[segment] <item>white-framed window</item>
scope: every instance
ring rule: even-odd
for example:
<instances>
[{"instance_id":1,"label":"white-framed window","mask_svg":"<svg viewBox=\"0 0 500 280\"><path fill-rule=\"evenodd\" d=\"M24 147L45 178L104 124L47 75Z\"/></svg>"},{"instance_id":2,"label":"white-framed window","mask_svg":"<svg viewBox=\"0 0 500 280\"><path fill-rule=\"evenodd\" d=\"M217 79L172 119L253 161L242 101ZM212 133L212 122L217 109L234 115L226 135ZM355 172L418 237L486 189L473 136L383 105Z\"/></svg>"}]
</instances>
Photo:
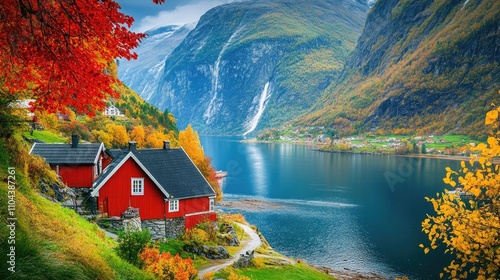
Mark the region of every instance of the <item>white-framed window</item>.
<instances>
[{"instance_id":1,"label":"white-framed window","mask_svg":"<svg viewBox=\"0 0 500 280\"><path fill-rule=\"evenodd\" d=\"M55 170L57 175L59 175L59 165L56 165L56 170Z\"/></svg>"},{"instance_id":2,"label":"white-framed window","mask_svg":"<svg viewBox=\"0 0 500 280\"><path fill-rule=\"evenodd\" d=\"M134 195L143 195L144 193L144 178L131 178L131 194Z\"/></svg>"},{"instance_id":3,"label":"white-framed window","mask_svg":"<svg viewBox=\"0 0 500 280\"><path fill-rule=\"evenodd\" d=\"M214 198L210 198L209 201L209 211L212 212L214 211L215 200Z\"/></svg>"},{"instance_id":4,"label":"white-framed window","mask_svg":"<svg viewBox=\"0 0 500 280\"><path fill-rule=\"evenodd\" d=\"M179 211L179 200L169 200L169 212L175 212Z\"/></svg>"}]
</instances>

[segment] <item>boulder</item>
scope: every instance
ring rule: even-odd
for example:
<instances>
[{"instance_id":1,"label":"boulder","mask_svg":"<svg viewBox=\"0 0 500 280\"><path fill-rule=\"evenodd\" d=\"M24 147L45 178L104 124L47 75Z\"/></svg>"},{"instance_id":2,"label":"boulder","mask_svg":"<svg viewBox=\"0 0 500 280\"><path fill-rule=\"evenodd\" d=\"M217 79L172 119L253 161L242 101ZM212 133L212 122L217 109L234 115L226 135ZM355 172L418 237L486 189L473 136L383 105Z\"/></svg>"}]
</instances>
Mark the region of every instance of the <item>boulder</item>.
<instances>
[{"instance_id":1,"label":"boulder","mask_svg":"<svg viewBox=\"0 0 500 280\"><path fill-rule=\"evenodd\" d=\"M219 238L223 240L226 245L231 246L239 246L240 242L238 238L237 234L233 226L229 224L223 224L220 230L221 234L220 234Z\"/></svg>"},{"instance_id":2,"label":"boulder","mask_svg":"<svg viewBox=\"0 0 500 280\"><path fill-rule=\"evenodd\" d=\"M198 255L203 256L209 259L226 259L230 257L230 256L227 250L222 246L214 246L200 245L202 246L191 245L187 244L183 248L186 252L190 252Z\"/></svg>"},{"instance_id":3,"label":"boulder","mask_svg":"<svg viewBox=\"0 0 500 280\"><path fill-rule=\"evenodd\" d=\"M240 257L233 265L234 268L245 268L253 266L254 252L254 250L250 250L252 251L248 251L244 254L240 254Z\"/></svg>"}]
</instances>

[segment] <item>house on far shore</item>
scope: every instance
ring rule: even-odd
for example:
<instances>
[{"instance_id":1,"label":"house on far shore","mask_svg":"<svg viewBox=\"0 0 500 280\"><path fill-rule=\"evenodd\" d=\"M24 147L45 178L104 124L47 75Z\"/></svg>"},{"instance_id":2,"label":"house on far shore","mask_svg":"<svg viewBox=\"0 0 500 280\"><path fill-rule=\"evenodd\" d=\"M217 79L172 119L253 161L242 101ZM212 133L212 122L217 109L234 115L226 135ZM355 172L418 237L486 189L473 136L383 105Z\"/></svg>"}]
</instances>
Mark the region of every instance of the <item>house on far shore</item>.
<instances>
[{"instance_id":1,"label":"house on far shore","mask_svg":"<svg viewBox=\"0 0 500 280\"><path fill-rule=\"evenodd\" d=\"M105 107L104 115L108 116L109 117L125 117L125 115L121 113L121 112L118 108L113 105L112 105Z\"/></svg>"},{"instance_id":2,"label":"house on far shore","mask_svg":"<svg viewBox=\"0 0 500 280\"><path fill-rule=\"evenodd\" d=\"M110 156L105 153L105 147L103 143L87 144L79 143L79 137L73 134L71 144L58 144L34 143L29 153L35 155L41 156L62 179L63 183L72 188L91 188L93 184L102 172L102 171L112 160Z\"/></svg>"},{"instance_id":3,"label":"house on far shore","mask_svg":"<svg viewBox=\"0 0 500 280\"><path fill-rule=\"evenodd\" d=\"M97 198L99 211L110 216L120 216L130 207L138 209L143 228L149 228L157 238L165 236L174 237L201 222L207 220L215 221L216 215L214 211L215 192L186 153L183 148L170 148L170 141L164 141L163 149L137 149L135 142L129 142L129 149L117 154L114 159L99 178L94 182L91 195Z\"/></svg>"}]
</instances>

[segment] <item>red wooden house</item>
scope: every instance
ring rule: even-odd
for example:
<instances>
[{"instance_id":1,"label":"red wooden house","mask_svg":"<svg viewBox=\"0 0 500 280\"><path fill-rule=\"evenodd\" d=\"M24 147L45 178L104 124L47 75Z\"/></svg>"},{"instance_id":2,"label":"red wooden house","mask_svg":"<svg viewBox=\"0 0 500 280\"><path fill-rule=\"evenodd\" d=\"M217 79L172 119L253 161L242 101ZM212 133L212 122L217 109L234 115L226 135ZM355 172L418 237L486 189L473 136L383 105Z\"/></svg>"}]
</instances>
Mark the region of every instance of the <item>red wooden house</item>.
<instances>
[{"instance_id":1,"label":"red wooden house","mask_svg":"<svg viewBox=\"0 0 500 280\"><path fill-rule=\"evenodd\" d=\"M184 219L184 228L190 228L205 219L215 220L214 204L215 192L182 148L170 148L170 143L165 140L163 149L136 149L135 142L129 142L129 150L119 153L94 184L91 195L98 198L98 204L99 210L111 216L119 216L130 206L139 209L141 220L151 220Z\"/></svg>"},{"instance_id":2,"label":"red wooden house","mask_svg":"<svg viewBox=\"0 0 500 280\"><path fill-rule=\"evenodd\" d=\"M52 169L61 177L63 182L69 187L76 188L90 188L105 167L111 162L111 158L105 152L105 148L103 143L89 144L78 143L78 136L73 135L71 144L57 144L35 143L30 150L30 154L38 155L45 159Z\"/></svg>"}]
</instances>

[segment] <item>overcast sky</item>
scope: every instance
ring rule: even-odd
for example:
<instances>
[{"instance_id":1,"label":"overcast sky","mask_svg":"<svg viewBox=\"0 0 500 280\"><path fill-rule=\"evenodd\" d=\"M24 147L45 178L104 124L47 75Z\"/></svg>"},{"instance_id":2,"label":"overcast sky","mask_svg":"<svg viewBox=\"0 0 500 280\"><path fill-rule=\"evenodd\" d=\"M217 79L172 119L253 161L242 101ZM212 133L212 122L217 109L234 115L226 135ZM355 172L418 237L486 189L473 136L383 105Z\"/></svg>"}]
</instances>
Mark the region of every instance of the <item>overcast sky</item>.
<instances>
[{"instance_id":1,"label":"overcast sky","mask_svg":"<svg viewBox=\"0 0 500 280\"><path fill-rule=\"evenodd\" d=\"M223 4L241 0L166 0L164 4L160 5L156 5L150 0L115 0L121 5L123 13L133 16L135 20L132 30L143 32L152 28L174 24L177 25L181 25L187 23L195 22L207 11L213 7Z\"/></svg>"}]
</instances>

